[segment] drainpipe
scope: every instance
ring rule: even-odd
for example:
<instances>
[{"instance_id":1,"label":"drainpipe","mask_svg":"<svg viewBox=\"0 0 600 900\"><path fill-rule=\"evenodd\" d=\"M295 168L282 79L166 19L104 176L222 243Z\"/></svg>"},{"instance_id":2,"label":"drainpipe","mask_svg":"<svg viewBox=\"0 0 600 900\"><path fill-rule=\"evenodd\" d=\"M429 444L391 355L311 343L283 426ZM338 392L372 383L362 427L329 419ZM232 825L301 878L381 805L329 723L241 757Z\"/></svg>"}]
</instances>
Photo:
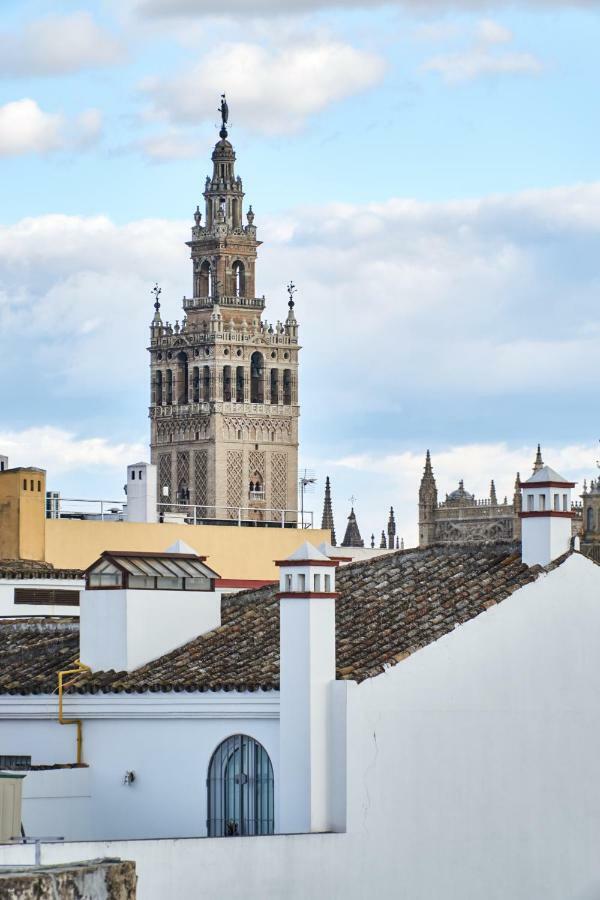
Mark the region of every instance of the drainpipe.
<instances>
[{"instance_id":1,"label":"drainpipe","mask_svg":"<svg viewBox=\"0 0 600 900\"><path fill-rule=\"evenodd\" d=\"M72 664L78 668L75 668L58 672L58 722L62 725L77 725L77 755L76 757L77 765L82 765L83 758L82 721L79 719L67 719L63 717L63 695L64 689L68 688L77 682L79 676L87 672L91 671L90 667L77 660ZM64 684L62 679L68 675L73 675L77 676Z\"/></svg>"}]
</instances>

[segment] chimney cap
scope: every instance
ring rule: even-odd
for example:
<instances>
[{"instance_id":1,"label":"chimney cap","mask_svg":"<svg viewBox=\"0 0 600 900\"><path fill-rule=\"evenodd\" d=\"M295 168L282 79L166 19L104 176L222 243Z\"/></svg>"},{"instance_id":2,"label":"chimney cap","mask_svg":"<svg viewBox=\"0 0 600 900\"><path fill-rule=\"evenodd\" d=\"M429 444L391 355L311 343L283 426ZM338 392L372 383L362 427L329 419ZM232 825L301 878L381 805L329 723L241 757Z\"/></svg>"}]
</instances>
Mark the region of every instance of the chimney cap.
<instances>
[{"instance_id":1,"label":"chimney cap","mask_svg":"<svg viewBox=\"0 0 600 900\"><path fill-rule=\"evenodd\" d=\"M328 557L313 545L306 541L289 556L283 560L276 561L276 565L281 566L316 565L321 566L334 566L338 563Z\"/></svg>"}]
</instances>

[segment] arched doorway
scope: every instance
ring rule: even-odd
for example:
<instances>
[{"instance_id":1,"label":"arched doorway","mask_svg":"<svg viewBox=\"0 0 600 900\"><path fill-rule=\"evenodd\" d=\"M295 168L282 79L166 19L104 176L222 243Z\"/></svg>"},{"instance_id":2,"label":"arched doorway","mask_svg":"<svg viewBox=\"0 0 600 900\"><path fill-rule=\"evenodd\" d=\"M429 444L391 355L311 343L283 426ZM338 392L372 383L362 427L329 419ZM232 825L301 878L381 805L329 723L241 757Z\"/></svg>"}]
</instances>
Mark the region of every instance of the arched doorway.
<instances>
[{"instance_id":1,"label":"arched doorway","mask_svg":"<svg viewBox=\"0 0 600 900\"><path fill-rule=\"evenodd\" d=\"M210 762L207 781L208 791L207 824L208 836L266 835L274 833L274 784L272 764L266 751L262 745L247 735L237 734L226 738L215 750Z\"/></svg>"}]
</instances>

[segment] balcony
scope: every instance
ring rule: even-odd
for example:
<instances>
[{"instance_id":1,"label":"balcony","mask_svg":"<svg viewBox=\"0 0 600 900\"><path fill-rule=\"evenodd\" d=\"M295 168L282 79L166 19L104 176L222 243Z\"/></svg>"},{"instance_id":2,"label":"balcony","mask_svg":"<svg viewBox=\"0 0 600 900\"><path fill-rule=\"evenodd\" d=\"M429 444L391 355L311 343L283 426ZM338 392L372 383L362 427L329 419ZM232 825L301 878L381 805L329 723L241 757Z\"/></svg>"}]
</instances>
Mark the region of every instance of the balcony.
<instances>
[{"instance_id":1,"label":"balcony","mask_svg":"<svg viewBox=\"0 0 600 900\"><path fill-rule=\"evenodd\" d=\"M183 298L183 307L186 312L191 310L210 309L217 301L221 307L238 307L261 311L265 309L266 301L264 297L259 298L255 298L240 296L221 296L219 297L205 297Z\"/></svg>"}]
</instances>

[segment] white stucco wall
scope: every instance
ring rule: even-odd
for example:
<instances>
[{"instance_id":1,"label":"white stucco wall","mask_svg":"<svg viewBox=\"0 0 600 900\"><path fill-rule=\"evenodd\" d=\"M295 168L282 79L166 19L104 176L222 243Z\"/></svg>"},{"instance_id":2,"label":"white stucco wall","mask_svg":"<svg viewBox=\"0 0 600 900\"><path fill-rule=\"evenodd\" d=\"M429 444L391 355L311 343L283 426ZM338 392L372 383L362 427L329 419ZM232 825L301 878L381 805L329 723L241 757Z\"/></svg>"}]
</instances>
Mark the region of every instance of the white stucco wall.
<instances>
[{"instance_id":1,"label":"white stucco wall","mask_svg":"<svg viewBox=\"0 0 600 900\"><path fill-rule=\"evenodd\" d=\"M24 824L28 835L59 835L69 839L179 837L205 835L207 811L206 780L210 759L218 744L233 733L249 734L263 745L270 756L276 782L279 776L278 695L274 692L258 692L244 696L235 694L169 695L97 695L67 700L64 715L83 718L83 749L88 775L89 803L68 804L69 813L56 792L51 786L55 775L68 782L70 770L46 773L46 785L40 785L35 800L24 804ZM3 754L32 754L34 764L72 763L75 759L75 728L56 723L56 698L31 698L0 698L0 731ZM38 721L5 720L7 705L14 699L23 715L39 715ZM123 775L132 770L136 777L132 786L123 785ZM57 821L49 832L54 803ZM25 796L33 796L26 785Z\"/></svg>"},{"instance_id":2,"label":"white stucco wall","mask_svg":"<svg viewBox=\"0 0 600 900\"><path fill-rule=\"evenodd\" d=\"M76 590L83 591L85 584L83 580L56 579L0 579L0 618L4 617L51 616L79 616L79 606L72 606L50 605L45 606L25 604L14 605L14 594L15 588L31 588L63 590Z\"/></svg>"},{"instance_id":3,"label":"white stucco wall","mask_svg":"<svg viewBox=\"0 0 600 900\"><path fill-rule=\"evenodd\" d=\"M592 900L600 895L600 702L600 568L578 555L498 605L383 674L360 685L337 683L338 717L347 699L347 834L73 845L43 848L44 862L110 855L137 860L140 900L197 897L200 885L205 896L346 900L385 896L410 900ZM277 721L257 718L240 722L188 722L112 721L102 737L93 733L109 723L98 720L84 727L92 768L91 791L105 806L98 818L113 830L131 827L135 813L150 831L158 819L179 834L191 834L202 816L209 749L228 733L238 729L262 739L255 729L264 728L263 740L273 760L277 785ZM140 770L139 798L117 782L126 768ZM0 848L0 863L24 852L23 848Z\"/></svg>"},{"instance_id":4,"label":"white stucco wall","mask_svg":"<svg viewBox=\"0 0 600 900\"><path fill-rule=\"evenodd\" d=\"M201 634L219 627L221 620L221 592L166 590L86 590L81 593L80 634L80 660L95 671L124 670L130 671L179 647Z\"/></svg>"}]
</instances>

